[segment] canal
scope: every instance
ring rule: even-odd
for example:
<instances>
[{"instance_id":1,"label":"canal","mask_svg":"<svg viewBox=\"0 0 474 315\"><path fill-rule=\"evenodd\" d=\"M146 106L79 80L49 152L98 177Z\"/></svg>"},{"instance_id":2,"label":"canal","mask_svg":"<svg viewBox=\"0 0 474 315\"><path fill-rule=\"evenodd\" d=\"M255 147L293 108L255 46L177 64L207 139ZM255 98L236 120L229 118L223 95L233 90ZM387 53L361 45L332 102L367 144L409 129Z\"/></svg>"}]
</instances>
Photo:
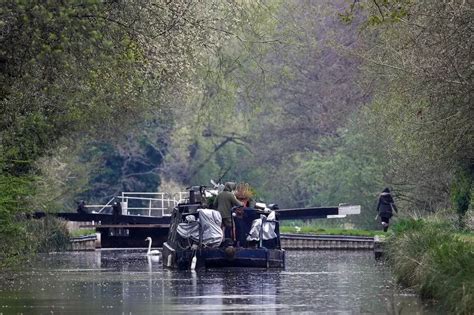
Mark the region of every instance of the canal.
<instances>
[{"instance_id":1,"label":"canal","mask_svg":"<svg viewBox=\"0 0 474 315\"><path fill-rule=\"evenodd\" d=\"M157 257L146 257L143 251L131 250L102 250L93 252L71 252L40 255L30 267L11 274L2 274L0 284L0 314L125 314L252 313L275 314L301 313L350 314L435 314L428 308L411 292L397 289L388 266L374 260L372 251L288 251L286 270L205 270L194 272L181 272L164 269Z\"/></svg>"}]
</instances>

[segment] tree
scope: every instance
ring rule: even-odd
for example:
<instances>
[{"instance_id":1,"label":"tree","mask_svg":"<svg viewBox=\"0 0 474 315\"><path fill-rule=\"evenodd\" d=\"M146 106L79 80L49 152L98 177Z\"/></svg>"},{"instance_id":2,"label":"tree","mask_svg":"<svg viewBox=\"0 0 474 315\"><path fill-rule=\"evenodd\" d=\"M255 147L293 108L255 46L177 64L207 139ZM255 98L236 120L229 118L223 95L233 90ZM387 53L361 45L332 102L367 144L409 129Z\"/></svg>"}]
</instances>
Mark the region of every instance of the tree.
<instances>
[{"instance_id":1,"label":"tree","mask_svg":"<svg viewBox=\"0 0 474 315\"><path fill-rule=\"evenodd\" d=\"M212 15L227 6L210 2L195 4L191 1L130 1L126 3L91 1L86 4L72 0L64 2L60 5L33 1L11 1L4 2L1 13L2 29L0 59L2 64L0 80L2 84L0 122L3 168L10 173L27 173L36 157L41 156L57 140L77 132L94 134L99 129L102 134L137 122L143 111L159 106L160 94L167 88L174 88L177 84L187 82L186 76L191 72L203 51L213 48L220 38L227 36L219 27L226 28L226 13ZM229 5L228 11L235 9ZM16 145L20 141L23 145Z\"/></svg>"},{"instance_id":2,"label":"tree","mask_svg":"<svg viewBox=\"0 0 474 315\"><path fill-rule=\"evenodd\" d=\"M273 200L287 206L307 206L312 191L294 180L294 174L304 163L303 157L308 159L313 154L330 155L333 147L323 145L327 139L340 137L342 129L351 115L367 100L371 92L364 90L359 79L360 59L347 53L357 46L357 25L353 25L350 29L344 28L338 17L340 4L332 2L318 2L295 1L282 4L277 14L278 22L274 36L279 39L267 53L262 64L268 77L263 97L264 101L255 123L251 125L252 141L250 145L254 150L254 159L246 165L249 170L257 165L262 168L261 173L265 174L261 184Z\"/></svg>"},{"instance_id":3,"label":"tree","mask_svg":"<svg viewBox=\"0 0 474 315\"><path fill-rule=\"evenodd\" d=\"M187 185L208 183L211 178L217 179L226 174L223 179L237 180L247 175L241 166L241 161L250 157L251 153L249 126L255 123L255 114L261 108L258 103L260 95L258 91L264 90L266 73L260 67L266 51L271 48L276 39L272 38L272 30L275 25L273 13L280 3L267 4L258 1L244 3L245 10L238 11L235 17L238 21L230 39L202 64L196 74L196 89L194 94L188 98L178 100L186 105L177 116L175 127L171 137L170 148L163 167L162 176Z\"/></svg>"},{"instance_id":4,"label":"tree","mask_svg":"<svg viewBox=\"0 0 474 315\"><path fill-rule=\"evenodd\" d=\"M395 186L411 208L420 208L432 211L449 206L450 187L458 175L469 173L472 168L473 144L472 109L472 72L470 52L472 48L472 5L463 1L439 2L423 1L414 2L394 1L385 1L382 6L375 1L367 1L363 3L368 6L369 22L371 16L391 16L391 20L380 17L380 21L365 29L368 39L372 42L370 50L360 54L363 58L372 78L378 78L377 92L379 96L369 108L373 115L371 130L380 136L381 143L386 142L387 169L386 178Z\"/></svg>"}]
</instances>

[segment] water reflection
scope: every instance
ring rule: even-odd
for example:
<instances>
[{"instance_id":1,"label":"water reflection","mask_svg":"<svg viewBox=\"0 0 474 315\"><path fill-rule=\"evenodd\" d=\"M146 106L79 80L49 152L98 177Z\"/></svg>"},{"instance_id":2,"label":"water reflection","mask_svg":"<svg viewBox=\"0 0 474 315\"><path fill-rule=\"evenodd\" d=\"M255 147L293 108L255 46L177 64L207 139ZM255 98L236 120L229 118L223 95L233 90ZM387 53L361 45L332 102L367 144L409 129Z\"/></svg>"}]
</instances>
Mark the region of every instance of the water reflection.
<instances>
[{"instance_id":1,"label":"water reflection","mask_svg":"<svg viewBox=\"0 0 474 315\"><path fill-rule=\"evenodd\" d=\"M159 256L146 256L144 251L103 250L94 252L64 253L41 256L32 269L25 270L18 274L14 281L0 283L0 313L84 313L145 314L168 313L254 313L277 314L300 313L375 314L430 314L435 312L423 306L415 295L397 290L387 267L375 262L371 251L347 252L341 251L287 252L287 270L218 269L181 272L163 269Z\"/></svg>"},{"instance_id":2,"label":"water reflection","mask_svg":"<svg viewBox=\"0 0 474 315\"><path fill-rule=\"evenodd\" d=\"M244 270L212 270L203 272L190 272L191 282L189 286L185 283L181 283L172 287L173 304L180 306L176 310L182 309L184 305L189 310L213 311L220 313L227 312L252 311L256 312L264 310L267 314L285 308L277 302L277 291L280 286L280 280L279 273L275 272ZM183 277L186 277L187 273L183 273Z\"/></svg>"}]
</instances>

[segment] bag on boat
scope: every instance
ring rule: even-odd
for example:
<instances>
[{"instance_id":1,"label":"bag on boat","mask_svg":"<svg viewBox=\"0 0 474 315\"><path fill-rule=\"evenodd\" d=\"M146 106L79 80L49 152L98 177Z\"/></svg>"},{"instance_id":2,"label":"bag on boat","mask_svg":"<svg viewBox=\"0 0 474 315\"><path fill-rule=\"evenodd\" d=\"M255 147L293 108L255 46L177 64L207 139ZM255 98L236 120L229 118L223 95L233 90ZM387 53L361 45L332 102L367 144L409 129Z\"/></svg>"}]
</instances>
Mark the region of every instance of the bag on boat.
<instances>
[{"instance_id":1,"label":"bag on boat","mask_svg":"<svg viewBox=\"0 0 474 315\"><path fill-rule=\"evenodd\" d=\"M177 232L181 237L185 239L190 239L188 238L194 239L196 236L199 240L199 222L195 220L195 216L189 215L185 218L187 222L179 223L177 228ZM194 220L192 219L190 218L194 218Z\"/></svg>"},{"instance_id":2,"label":"bag on boat","mask_svg":"<svg viewBox=\"0 0 474 315\"><path fill-rule=\"evenodd\" d=\"M177 230L178 234L182 237L186 239L191 238L195 242L199 242L200 225L202 228L202 244L208 247L218 247L222 241L223 233L221 227L221 223L222 221L220 213L218 211L210 209L198 209L197 212L199 212L199 219L196 221L192 221L192 219L187 220L188 222L179 224Z\"/></svg>"},{"instance_id":3,"label":"bag on boat","mask_svg":"<svg viewBox=\"0 0 474 315\"><path fill-rule=\"evenodd\" d=\"M203 244L209 247L217 247L220 245L223 238L223 232L221 228L222 219L219 211L210 209L199 209L199 220L202 227L202 240Z\"/></svg>"},{"instance_id":4,"label":"bag on boat","mask_svg":"<svg viewBox=\"0 0 474 315\"><path fill-rule=\"evenodd\" d=\"M247 237L247 241L260 241L260 231L263 227L262 236L262 240L268 240L273 239L277 237L275 230L276 222L275 224L276 215L274 211L271 211L267 218L262 214L259 219L254 220L248 236ZM263 225L261 224L263 220Z\"/></svg>"}]
</instances>

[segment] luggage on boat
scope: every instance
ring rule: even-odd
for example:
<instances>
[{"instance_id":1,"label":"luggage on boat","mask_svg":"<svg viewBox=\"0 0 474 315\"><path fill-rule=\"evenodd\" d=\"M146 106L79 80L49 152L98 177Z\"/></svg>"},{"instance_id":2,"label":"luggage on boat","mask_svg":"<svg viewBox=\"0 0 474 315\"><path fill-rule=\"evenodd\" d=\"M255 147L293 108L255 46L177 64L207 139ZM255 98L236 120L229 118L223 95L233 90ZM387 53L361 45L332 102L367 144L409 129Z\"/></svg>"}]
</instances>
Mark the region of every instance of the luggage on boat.
<instances>
[{"instance_id":1,"label":"luggage on boat","mask_svg":"<svg viewBox=\"0 0 474 315\"><path fill-rule=\"evenodd\" d=\"M201 244L207 247L218 247L221 243L223 235L221 224L222 220L219 212L211 209L197 209L198 216L197 220L194 215L190 215L186 216L186 222L178 224L177 231L180 236L185 239L190 239L199 244L201 234L202 235Z\"/></svg>"},{"instance_id":2,"label":"luggage on boat","mask_svg":"<svg viewBox=\"0 0 474 315\"><path fill-rule=\"evenodd\" d=\"M247 241L260 241L260 237L262 237L262 240L269 240L277 238L277 235L275 231L276 225L276 216L275 211L271 211L267 218L264 214L261 214L259 219L257 219L252 222L252 226L249 233L247 237Z\"/></svg>"}]
</instances>

